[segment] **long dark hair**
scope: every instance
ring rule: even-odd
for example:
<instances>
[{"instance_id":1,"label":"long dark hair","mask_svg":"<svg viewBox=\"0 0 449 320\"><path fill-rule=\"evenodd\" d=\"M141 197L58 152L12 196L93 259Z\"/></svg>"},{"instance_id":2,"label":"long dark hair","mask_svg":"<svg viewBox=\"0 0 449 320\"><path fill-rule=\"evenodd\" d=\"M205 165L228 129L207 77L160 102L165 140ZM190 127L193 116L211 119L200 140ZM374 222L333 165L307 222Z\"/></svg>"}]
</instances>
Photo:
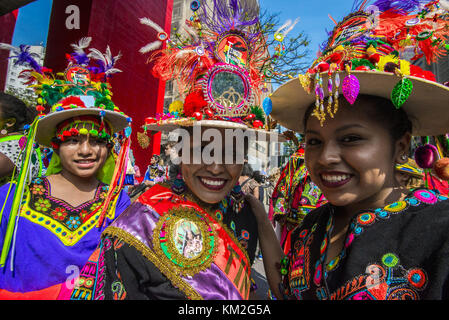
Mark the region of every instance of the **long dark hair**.
<instances>
[{"instance_id":1,"label":"long dark hair","mask_svg":"<svg viewBox=\"0 0 449 320\"><path fill-rule=\"evenodd\" d=\"M27 107L25 103L19 99L12 95L0 91L0 106L1 112L0 116L4 119L14 118L16 121L11 131L21 131L26 124L31 124L37 115L37 111L31 107Z\"/></svg>"}]
</instances>

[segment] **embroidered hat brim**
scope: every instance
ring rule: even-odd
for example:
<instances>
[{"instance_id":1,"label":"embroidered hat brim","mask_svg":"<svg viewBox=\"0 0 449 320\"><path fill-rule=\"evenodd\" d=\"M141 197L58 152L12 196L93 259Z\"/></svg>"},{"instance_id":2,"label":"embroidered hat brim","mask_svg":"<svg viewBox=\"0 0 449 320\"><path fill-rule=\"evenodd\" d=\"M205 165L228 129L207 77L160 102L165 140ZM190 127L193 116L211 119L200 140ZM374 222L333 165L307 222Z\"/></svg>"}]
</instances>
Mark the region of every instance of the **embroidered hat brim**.
<instances>
[{"instance_id":1,"label":"embroidered hat brim","mask_svg":"<svg viewBox=\"0 0 449 320\"><path fill-rule=\"evenodd\" d=\"M411 94L402 107L409 117L413 124L413 130L412 134L418 136L429 136L443 134L449 131L449 88L439 83L412 76L404 76L413 82L413 89ZM304 133L304 128L303 124L306 110L315 102L315 94L313 89L310 94L305 90L300 81L296 78L289 81L278 88L271 96L272 103L273 107L271 115L283 126L299 133ZM350 73L355 75L359 81L360 85L359 95L362 94L382 97L390 100L392 90L401 78L392 73L385 72L363 71L355 70ZM325 72L320 74L322 79L323 83L327 83L329 75ZM345 72L338 72L342 80L348 74ZM328 97L329 93L324 87L324 97ZM342 90L340 86L339 91L342 97ZM313 79L310 88L314 87Z\"/></svg>"},{"instance_id":2,"label":"embroidered hat brim","mask_svg":"<svg viewBox=\"0 0 449 320\"><path fill-rule=\"evenodd\" d=\"M121 114L117 112L98 108L75 108L77 109L65 110L51 113L40 119L37 126L35 139L38 144L48 147L51 147L51 139L55 136L57 125L66 120L75 117L85 115L90 115L99 116L101 111L104 111L104 120L110 124L112 129L112 133L119 132L128 126L127 116Z\"/></svg>"}]
</instances>

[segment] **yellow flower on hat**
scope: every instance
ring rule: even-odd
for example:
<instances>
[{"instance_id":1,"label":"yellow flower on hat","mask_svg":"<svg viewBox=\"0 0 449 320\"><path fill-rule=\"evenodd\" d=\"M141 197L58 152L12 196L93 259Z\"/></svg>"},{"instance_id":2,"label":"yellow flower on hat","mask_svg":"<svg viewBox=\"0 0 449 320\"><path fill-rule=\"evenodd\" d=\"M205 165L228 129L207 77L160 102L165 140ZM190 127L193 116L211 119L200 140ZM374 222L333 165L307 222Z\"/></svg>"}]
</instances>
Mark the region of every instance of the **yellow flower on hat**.
<instances>
[{"instance_id":1,"label":"yellow flower on hat","mask_svg":"<svg viewBox=\"0 0 449 320\"><path fill-rule=\"evenodd\" d=\"M377 66L380 71L385 71L385 68L388 63L392 63L398 65L400 70L403 75L410 75L410 62L403 60L400 59L396 56L392 55L388 55L386 56L381 56Z\"/></svg>"},{"instance_id":2,"label":"yellow flower on hat","mask_svg":"<svg viewBox=\"0 0 449 320\"><path fill-rule=\"evenodd\" d=\"M91 84L95 89L96 91L100 91L101 89L101 82L96 82L92 81Z\"/></svg>"},{"instance_id":3,"label":"yellow flower on hat","mask_svg":"<svg viewBox=\"0 0 449 320\"><path fill-rule=\"evenodd\" d=\"M183 102L178 100L174 101L169 105L169 112L171 113L176 112L181 113L183 110Z\"/></svg>"}]
</instances>

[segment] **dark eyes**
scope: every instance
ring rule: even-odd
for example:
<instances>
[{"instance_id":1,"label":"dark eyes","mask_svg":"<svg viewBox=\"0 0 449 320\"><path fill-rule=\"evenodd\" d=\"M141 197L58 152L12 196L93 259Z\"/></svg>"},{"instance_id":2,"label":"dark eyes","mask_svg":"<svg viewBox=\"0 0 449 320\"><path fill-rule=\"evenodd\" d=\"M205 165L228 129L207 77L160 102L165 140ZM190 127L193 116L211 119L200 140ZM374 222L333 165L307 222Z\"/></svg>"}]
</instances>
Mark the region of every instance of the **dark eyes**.
<instances>
[{"instance_id":1,"label":"dark eyes","mask_svg":"<svg viewBox=\"0 0 449 320\"><path fill-rule=\"evenodd\" d=\"M81 143L81 139L77 137L69 137L65 139L63 143L72 144L76 144ZM103 139L90 139L90 144L95 146L96 145L106 145L107 141Z\"/></svg>"},{"instance_id":2,"label":"dark eyes","mask_svg":"<svg viewBox=\"0 0 449 320\"><path fill-rule=\"evenodd\" d=\"M356 142L357 141L362 140L362 138L360 136L356 135L349 135L342 137L340 140L341 142L346 143Z\"/></svg>"},{"instance_id":3,"label":"dark eyes","mask_svg":"<svg viewBox=\"0 0 449 320\"><path fill-rule=\"evenodd\" d=\"M348 144L357 142L364 139L360 136L351 134L352 135L346 135L339 138L338 141L339 142L343 144ZM315 146L321 144L322 142L320 139L316 138L311 138L307 139L306 137L306 146Z\"/></svg>"}]
</instances>

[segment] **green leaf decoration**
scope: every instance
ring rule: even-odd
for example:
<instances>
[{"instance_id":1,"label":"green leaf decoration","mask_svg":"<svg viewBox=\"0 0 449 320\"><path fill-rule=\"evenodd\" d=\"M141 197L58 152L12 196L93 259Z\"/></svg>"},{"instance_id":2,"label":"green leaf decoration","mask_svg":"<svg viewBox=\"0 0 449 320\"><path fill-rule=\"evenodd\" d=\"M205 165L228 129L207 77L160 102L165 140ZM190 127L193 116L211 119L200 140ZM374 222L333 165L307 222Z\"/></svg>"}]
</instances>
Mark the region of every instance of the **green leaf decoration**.
<instances>
[{"instance_id":1,"label":"green leaf decoration","mask_svg":"<svg viewBox=\"0 0 449 320\"><path fill-rule=\"evenodd\" d=\"M391 94L391 100L396 108L399 109L406 101L412 92L413 88L413 84L411 80L407 78L402 78L395 86Z\"/></svg>"},{"instance_id":2,"label":"green leaf decoration","mask_svg":"<svg viewBox=\"0 0 449 320\"><path fill-rule=\"evenodd\" d=\"M262 122L265 126L265 114L263 110L263 109L258 106L255 105L250 107L250 113L252 113L254 114L256 119L262 121Z\"/></svg>"},{"instance_id":3,"label":"green leaf decoration","mask_svg":"<svg viewBox=\"0 0 449 320\"><path fill-rule=\"evenodd\" d=\"M352 64L352 70L354 70L358 67L360 66L364 66L368 67L372 70L376 69L375 68L375 67L369 60L365 59L353 59L351 60Z\"/></svg>"}]
</instances>

